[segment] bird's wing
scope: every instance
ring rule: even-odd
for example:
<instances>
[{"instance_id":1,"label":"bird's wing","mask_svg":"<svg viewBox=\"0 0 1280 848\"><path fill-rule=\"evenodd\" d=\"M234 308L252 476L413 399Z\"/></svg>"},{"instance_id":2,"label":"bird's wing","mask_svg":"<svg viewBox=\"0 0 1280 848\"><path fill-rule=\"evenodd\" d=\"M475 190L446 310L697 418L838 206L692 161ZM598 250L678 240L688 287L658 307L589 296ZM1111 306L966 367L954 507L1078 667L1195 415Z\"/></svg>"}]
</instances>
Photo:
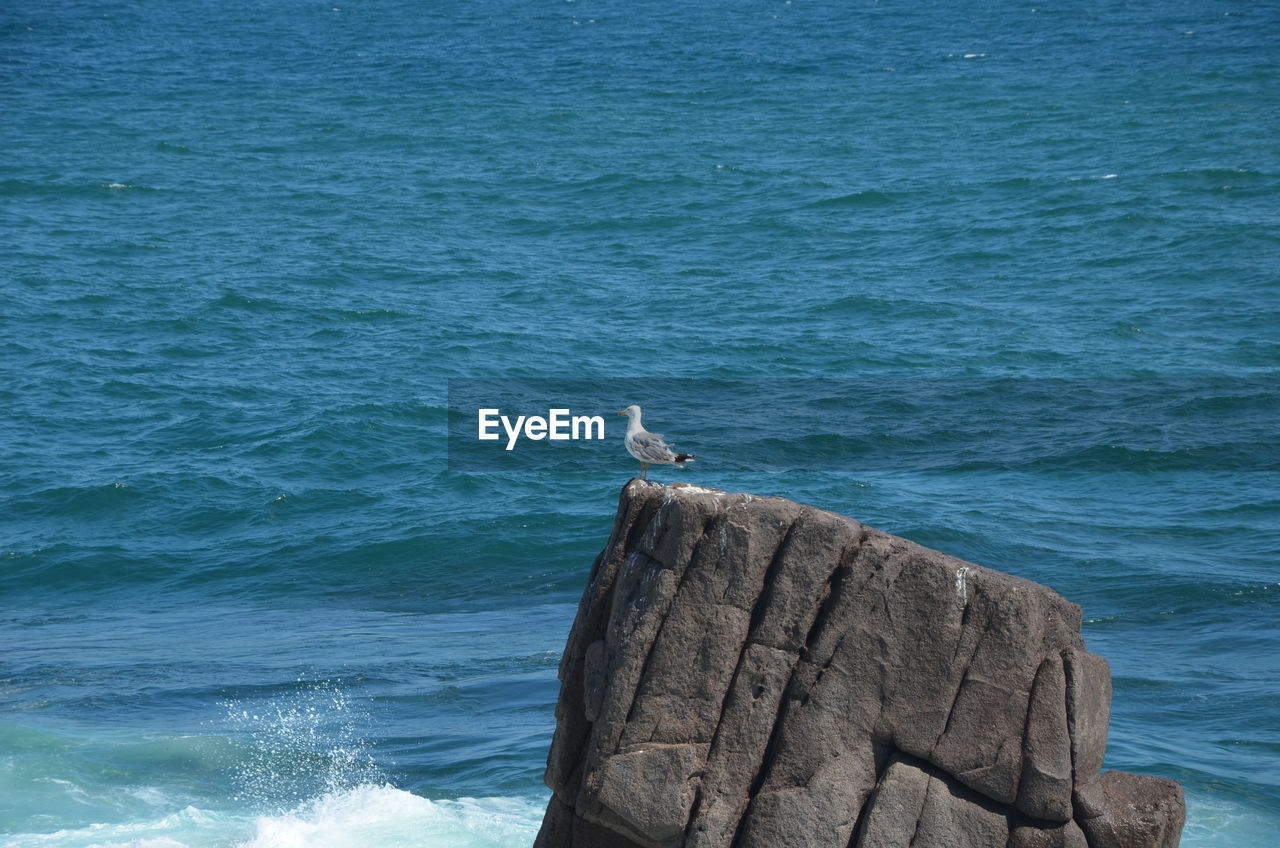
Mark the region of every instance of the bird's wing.
<instances>
[{"instance_id":1,"label":"bird's wing","mask_svg":"<svg viewBox=\"0 0 1280 848\"><path fill-rule=\"evenodd\" d=\"M658 434L643 432L632 437L632 443L636 451L654 459L663 460L670 458L672 454L669 447Z\"/></svg>"}]
</instances>

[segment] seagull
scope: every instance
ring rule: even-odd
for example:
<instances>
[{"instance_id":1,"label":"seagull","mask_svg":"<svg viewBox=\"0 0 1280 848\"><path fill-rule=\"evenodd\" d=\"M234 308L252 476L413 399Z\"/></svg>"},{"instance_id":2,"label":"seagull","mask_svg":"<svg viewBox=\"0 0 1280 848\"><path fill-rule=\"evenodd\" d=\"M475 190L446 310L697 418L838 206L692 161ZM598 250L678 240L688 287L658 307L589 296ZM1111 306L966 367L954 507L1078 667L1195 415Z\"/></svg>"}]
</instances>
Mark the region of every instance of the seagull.
<instances>
[{"instance_id":1,"label":"seagull","mask_svg":"<svg viewBox=\"0 0 1280 848\"><path fill-rule=\"evenodd\" d=\"M643 480L647 480L648 464L669 464L683 469L685 462L694 460L694 454L673 452L670 446L663 440L662 435L648 432L643 427L641 421L641 408L637 405L631 405L617 414L629 416L628 427L625 439L625 445L629 454L640 462Z\"/></svg>"}]
</instances>

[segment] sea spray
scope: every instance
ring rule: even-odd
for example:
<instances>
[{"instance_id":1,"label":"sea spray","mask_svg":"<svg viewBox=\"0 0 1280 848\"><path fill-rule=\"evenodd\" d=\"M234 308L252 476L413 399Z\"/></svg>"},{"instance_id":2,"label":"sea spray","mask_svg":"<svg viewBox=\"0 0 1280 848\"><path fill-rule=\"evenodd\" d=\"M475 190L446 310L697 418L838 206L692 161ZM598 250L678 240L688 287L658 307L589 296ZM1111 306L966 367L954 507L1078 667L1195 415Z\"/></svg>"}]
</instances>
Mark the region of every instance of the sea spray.
<instances>
[{"instance_id":1,"label":"sea spray","mask_svg":"<svg viewBox=\"0 0 1280 848\"><path fill-rule=\"evenodd\" d=\"M225 701L227 731L243 740L249 748L234 770L235 799L259 812L280 812L292 809L307 799L364 785L382 785L387 781L375 763L364 730L369 724L368 712L352 698L340 681L299 679L291 690L264 700L240 698Z\"/></svg>"},{"instance_id":2,"label":"sea spray","mask_svg":"<svg viewBox=\"0 0 1280 848\"><path fill-rule=\"evenodd\" d=\"M291 690L264 700L241 698L225 701L228 728L248 744L247 754L235 769L236 800L257 813L249 837L236 843L237 848L281 848L304 845L310 848L354 848L358 846L404 845L425 848L511 848L531 844L541 819L543 799L495 798L434 801L394 787L375 762L366 733L371 718L363 703L354 698L342 680L299 680Z\"/></svg>"}]
</instances>

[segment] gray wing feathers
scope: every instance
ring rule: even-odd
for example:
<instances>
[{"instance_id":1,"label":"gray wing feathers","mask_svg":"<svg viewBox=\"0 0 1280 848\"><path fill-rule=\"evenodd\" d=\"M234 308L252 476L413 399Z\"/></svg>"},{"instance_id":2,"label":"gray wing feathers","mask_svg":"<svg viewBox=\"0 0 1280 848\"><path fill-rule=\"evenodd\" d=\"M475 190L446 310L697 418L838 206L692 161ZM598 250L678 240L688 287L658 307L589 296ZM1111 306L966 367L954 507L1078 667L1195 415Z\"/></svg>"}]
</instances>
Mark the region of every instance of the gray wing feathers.
<instances>
[{"instance_id":1,"label":"gray wing feathers","mask_svg":"<svg viewBox=\"0 0 1280 848\"><path fill-rule=\"evenodd\" d=\"M643 432L627 439L627 445L635 457L645 462L671 462L675 460L675 455L661 437L661 434Z\"/></svg>"}]
</instances>

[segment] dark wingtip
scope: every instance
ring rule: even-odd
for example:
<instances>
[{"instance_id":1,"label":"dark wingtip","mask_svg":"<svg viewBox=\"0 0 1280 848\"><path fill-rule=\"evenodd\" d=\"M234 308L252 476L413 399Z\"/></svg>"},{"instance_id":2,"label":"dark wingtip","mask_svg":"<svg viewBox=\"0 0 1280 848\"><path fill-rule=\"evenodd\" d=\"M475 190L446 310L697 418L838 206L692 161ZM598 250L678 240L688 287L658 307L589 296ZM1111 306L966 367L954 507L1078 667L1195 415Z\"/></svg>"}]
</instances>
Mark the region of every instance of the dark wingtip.
<instances>
[{"instance_id":1,"label":"dark wingtip","mask_svg":"<svg viewBox=\"0 0 1280 848\"><path fill-rule=\"evenodd\" d=\"M693 454L683 453L678 453L676 456L676 462L682 462L696 458Z\"/></svg>"}]
</instances>

